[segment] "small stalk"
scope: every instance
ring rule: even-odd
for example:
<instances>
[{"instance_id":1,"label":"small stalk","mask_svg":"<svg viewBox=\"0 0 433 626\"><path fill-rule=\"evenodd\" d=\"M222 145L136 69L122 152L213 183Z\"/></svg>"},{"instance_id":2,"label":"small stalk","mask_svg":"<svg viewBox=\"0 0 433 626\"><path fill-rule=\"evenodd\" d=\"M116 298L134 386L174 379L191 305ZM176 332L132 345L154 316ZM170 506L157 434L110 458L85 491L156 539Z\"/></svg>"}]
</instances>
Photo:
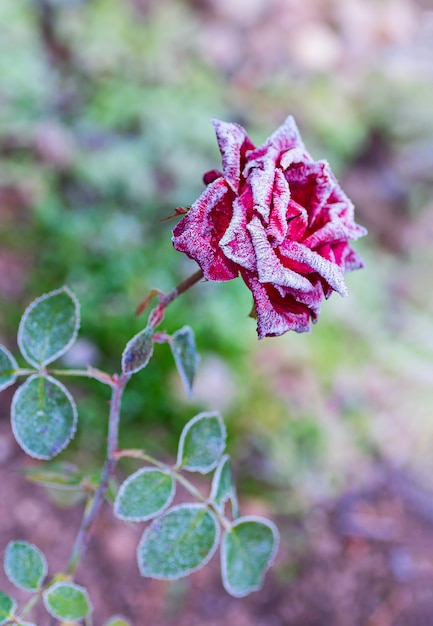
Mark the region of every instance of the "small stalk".
<instances>
[{"instance_id":1,"label":"small stalk","mask_svg":"<svg viewBox=\"0 0 433 626\"><path fill-rule=\"evenodd\" d=\"M180 484L193 496L208 507L217 517L222 525L226 530L230 530L231 526L230 520L228 519L217 510L212 502L207 498L186 478L178 471L176 466L171 466L161 462L141 450L135 449L127 449L125 450L119 450L115 452L115 458L119 459L123 457L139 459L147 462L163 470L170 472L174 479Z\"/></svg>"},{"instance_id":2,"label":"small stalk","mask_svg":"<svg viewBox=\"0 0 433 626\"><path fill-rule=\"evenodd\" d=\"M100 484L91 501L89 506L84 515L76 539L66 571L70 575L73 577L83 554L87 548L91 535L91 528L100 511L108 487L109 481L114 472L117 461L115 453L118 446L118 440L120 413L121 401L124 389L130 377L127 373L119 377L113 375L113 389L110 407L108 437L107 454L101 475L101 479Z\"/></svg>"}]
</instances>

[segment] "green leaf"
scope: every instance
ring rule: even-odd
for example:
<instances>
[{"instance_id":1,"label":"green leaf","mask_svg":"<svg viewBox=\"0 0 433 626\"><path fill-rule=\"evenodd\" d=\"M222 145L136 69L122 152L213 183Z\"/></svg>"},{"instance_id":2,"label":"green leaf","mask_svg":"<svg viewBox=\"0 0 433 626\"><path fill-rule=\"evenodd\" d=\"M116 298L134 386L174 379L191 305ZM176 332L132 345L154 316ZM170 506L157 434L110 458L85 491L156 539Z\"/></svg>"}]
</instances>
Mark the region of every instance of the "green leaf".
<instances>
[{"instance_id":1,"label":"green leaf","mask_svg":"<svg viewBox=\"0 0 433 626\"><path fill-rule=\"evenodd\" d=\"M17 605L16 601L11 597L0 590L0 625L5 624L14 613L16 609Z\"/></svg>"},{"instance_id":2,"label":"green leaf","mask_svg":"<svg viewBox=\"0 0 433 626\"><path fill-rule=\"evenodd\" d=\"M222 418L218 412L205 412L199 414L189 421L184 428L181 434L179 445L177 461L177 465L188 471L196 471L204 474L212 470L217 464L225 448L226 436L226 430Z\"/></svg>"},{"instance_id":3,"label":"green leaf","mask_svg":"<svg viewBox=\"0 0 433 626\"><path fill-rule=\"evenodd\" d=\"M43 553L35 546L25 541L12 541L8 543L5 551L4 562L5 573L9 580L18 587L27 591L36 591L40 588L43 581L47 574L48 567L46 559Z\"/></svg>"},{"instance_id":4,"label":"green leaf","mask_svg":"<svg viewBox=\"0 0 433 626\"><path fill-rule=\"evenodd\" d=\"M144 521L156 516L164 510L171 502L174 496L175 490L175 482L170 473L162 470L151 468L142 468L127 478L121 486L114 505L114 513L118 518L130 521Z\"/></svg>"},{"instance_id":5,"label":"green leaf","mask_svg":"<svg viewBox=\"0 0 433 626\"><path fill-rule=\"evenodd\" d=\"M110 618L108 622L106 622L105 626L131 626L130 622L127 620L122 616L112 616L114 617Z\"/></svg>"},{"instance_id":6,"label":"green leaf","mask_svg":"<svg viewBox=\"0 0 433 626\"><path fill-rule=\"evenodd\" d=\"M49 376L36 375L30 377L16 392L12 401L11 414L11 420L13 433L18 443L28 455L40 459L51 459L65 448L75 433L77 420L77 412L74 400L69 392L60 382Z\"/></svg>"},{"instance_id":7,"label":"green leaf","mask_svg":"<svg viewBox=\"0 0 433 626\"><path fill-rule=\"evenodd\" d=\"M197 504L182 504L172 508L160 517L153 521L143 534L137 550L138 565L141 575L166 580L173 580L187 575L199 569L209 561L216 549L219 539L219 528L215 515L209 511L205 505Z\"/></svg>"},{"instance_id":8,"label":"green leaf","mask_svg":"<svg viewBox=\"0 0 433 626\"><path fill-rule=\"evenodd\" d=\"M68 490L74 490L78 488L82 485L83 478L83 474L75 465L65 462L56 462L49 463L36 467L22 468L18 471L24 475L27 480L53 488Z\"/></svg>"},{"instance_id":9,"label":"green leaf","mask_svg":"<svg viewBox=\"0 0 433 626\"><path fill-rule=\"evenodd\" d=\"M198 366L200 359L196 349L195 340L193 331L188 325L173 334L170 345L176 365L187 392L188 396L192 396L192 389Z\"/></svg>"},{"instance_id":10,"label":"green leaf","mask_svg":"<svg viewBox=\"0 0 433 626\"><path fill-rule=\"evenodd\" d=\"M73 583L61 582L57 582L46 590L43 594L43 599L45 607L50 614L57 619L70 621L83 619L93 610L86 589Z\"/></svg>"},{"instance_id":11,"label":"green leaf","mask_svg":"<svg viewBox=\"0 0 433 626\"><path fill-rule=\"evenodd\" d=\"M132 374L146 367L153 353L154 344L153 340L154 328L149 326L136 335L128 342L122 355L122 372Z\"/></svg>"},{"instance_id":12,"label":"green leaf","mask_svg":"<svg viewBox=\"0 0 433 626\"><path fill-rule=\"evenodd\" d=\"M236 597L243 597L260 588L266 571L273 561L277 550L279 538L278 531L275 525L268 520L252 516L240 518L233 523L231 530L224 535L221 545L221 567L223 584L227 592Z\"/></svg>"},{"instance_id":13,"label":"green leaf","mask_svg":"<svg viewBox=\"0 0 433 626\"><path fill-rule=\"evenodd\" d=\"M55 360L67 351L75 342L80 322L79 303L76 296L65 286L59 289L46 294L32 302L22 316L18 332L18 345L25 359L33 366L40 368Z\"/></svg>"},{"instance_id":14,"label":"green leaf","mask_svg":"<svg viewBox=\"0 0 433 626\"><path fill-rule=\"evenodd\" d=\"M10 352L2 345L0 345L0 391L5 389L10 386L16 381L17 377L13 370L19 369L16 361Z\"/></svg>"},{"instance_id":15,"label":"green leaf","mask_svg":"<svg viewBox=\"0 0 433 626\"><path fill-rule=\"evenodd\" d=\"M211 494L210 498L217 510L221 513L223 513L225 503L230 500L232 508L232 513L235 518L239 516L239 510L235 485L234 485L229 455L225 454L221 459L215 471L212 482Z\"/></svg>"}]
</instances>

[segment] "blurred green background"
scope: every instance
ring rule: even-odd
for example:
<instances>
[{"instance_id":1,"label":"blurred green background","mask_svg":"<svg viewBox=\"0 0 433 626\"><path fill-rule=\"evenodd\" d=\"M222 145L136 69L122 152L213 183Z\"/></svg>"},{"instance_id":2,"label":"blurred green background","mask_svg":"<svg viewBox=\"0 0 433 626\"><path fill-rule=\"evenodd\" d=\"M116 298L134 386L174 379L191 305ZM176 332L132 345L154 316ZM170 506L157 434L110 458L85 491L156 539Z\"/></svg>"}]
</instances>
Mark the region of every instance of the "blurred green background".
<instances>
[{"instance_id":1,"label":"blurred green background","mask_svg":"<svg viewBox=\"0 0 433 626\"><path fill-rule=\"evenodd\" d=\"M166 345L157 346L151 364L132 381L124 400L122 443L173 455L181 428L199 409L221 409L227 423L236 472L245 489L262 497L266 491L275 512L298 511L366 476L377 458L410 468L421 479L431 483L433 431L433 298L431 265L433 253L433 15L427 3L413 0L236 0L1 0L0 15L0 340L15 352L19 315L34 297L67 283L83 303L80 343L66 359L66 365L92 365L111 372L119 370L120 355L127 341L144 326L144 318L134 318L135 307L152 287L168 291L196 269L195 264L171 248L171 222L160 222L177 207L191 204L202 191L202 172L221 165L210 118L241 122L256 143L261 143L289 113L295 116L309 151L316 158L327 158L357 208L357 221L369 227L370 236L356 245L367 261L367 269L348 276L350 298L331 297L311 335L291 335L257 342L254 322L247 317L252 301L242 282L197 285L169 309L162 327L170 333L187 323L193 327L202 361L193 401L186 399ZM87 463L103 451L107 416L106 391L93 381L72 385L79 404L80 424L75 445Z\"/></svg>"}]
</instances>

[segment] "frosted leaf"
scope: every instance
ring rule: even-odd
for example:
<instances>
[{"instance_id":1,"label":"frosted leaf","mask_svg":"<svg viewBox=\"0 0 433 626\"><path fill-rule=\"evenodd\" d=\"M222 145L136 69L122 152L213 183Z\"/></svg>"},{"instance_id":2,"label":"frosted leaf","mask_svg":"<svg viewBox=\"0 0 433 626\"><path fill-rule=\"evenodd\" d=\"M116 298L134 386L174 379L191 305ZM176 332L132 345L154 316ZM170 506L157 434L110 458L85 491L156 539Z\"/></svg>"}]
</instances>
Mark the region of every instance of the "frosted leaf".
<instances>
[{"instance_id":1,"label":"frosted leaf","mask_svg":"<svg viewBox=\"0 0 433 626\"><path fill-rule=\"evenodd\" d=\"M43 596L43 601L46 609L53 617L60 620L71 621L81 620L87 616L92 610L92 608L89 597L85 588L73 583L61 582L57 582L44 591Z\"/></svg>"},{"instance_id":2,"label":"frosted leaf","mask_svg":"<svg viewBox=\"0 0 433 626\"><path fill-rule=\"evenodd\" d=\"M175 362L188 396L192 396L192 389L200 358L197 352L193 330L189 326L185 326L174 333L170 342L170 345Z\"/></svg>"},{"instance_id":3,"label":"frosted leaf","mask_svg":"<svg viewBox=\"0 0 433 626\"><path fill-rule=\"evenodd\" d=\"M40 587L47 574L48 567L46 559L43 553L35 546L25 541L10 541L5 550L4 563L5 573L10 581L19 588L29 591L37 591Z\"/></svg>"},{"instance_id":4,"label":"frosted leaf","mask_svg":"<svg viewBox=\"0 0 433 626\"><path fill-rule=\"evenodd\" d=\"M197 504L181 504L171 509L154 521L144 533L137 550L138 565L141 575L166 580L174 580L190 574L205 565L210 559L217 548L219 537L219 528L215 515L209 511L205 505Z\"/></svg>"},{"instance_id":5,"label":"frosted leaf","mask_svg":"<svg viewBox=\"0 0 433 626\"><path fill-rule=\"evenodd\" d=\"M118 518L131 521L144 521L152 518L161 513L171 502L174 496L175 490L175 483L173 478L170 473L159 469L149 468L142 468L127 478L121 486L117 495L114 506L114 513Z\"/></svg>"},{"instance_id":6,"label":"frosted leaf","mask_svg":"<svg viewBox=\"0 0 433 626\"><path fill-rule=\"evenodd\" d=\"M225 448L226 438L226 430L222 418L218 412L203 412L196 416L187 423L182 432L179 442L179 446L177 460L177 465L188 471L195 471L205 474L212 470L217 464Z\"/></svg>"},{"instance_id":7,"label":"frosted leaf","mask_svg":"<svg viewBox=\"0 0 433 626\"><path fill-rule=\"evenodd\" d=\"M236 597L243 597L260 588L266 571L272 563L278 547L279 537L277 527L268 520L253 516L237 518L230 530L225 533L221 543L221 567L223 584L228 593Z\"/></svg>"},{"instance_id":8,"label":"frosted leaf","mask_svg":"<svg viewBox=\"0 0 433 626\"><path fill-rule=\"evenodd\" d=\"M49 459L55 456L65 448L75 433L77 421L77 412L75 403L71 395L64 385L50 376L40 376L36 375L30 377L16 392L13 398L11 409L11 418L12 430L16 440L25 452L34 458L43 459Z\"/></svg>"},{"instance_id":9,"label":"frosted leaf","mask_svg":"<svg viewBox=\"0 0 433 626\"><path fill-rule=\"evenodd\" d=\"M17 376L13 372L13 370L19 369L16 361L12 354L2 345L0 345L0 391L5 389L15 383Z\"/></svg>"},{"instance_id":10,"label":"frosted leaf","mask_svg":"<svg viewBox=\"0 0 433 626\"><path fill-rule=\"evenodd\" d=\"M67 351L75 341L80 323L79 303L76 296L66 286L41 296L31 303L22 316L18 332L18 345L25 359L33 366L40 368L55 360Z\"/></svg>"},{"instance_id":11,"label":"frosted leaf","mask_svg":"<svg viewBox=\"0 0 433 626\"><path fill-rule=\"evenodd\" d=\"M133 374L146 367L152 356L154 347L153 336L154 332L154 328L150 326L142 330L129 341L126 346L122 355L122 369L123 373Z\"/></svg>"}]
</instances>

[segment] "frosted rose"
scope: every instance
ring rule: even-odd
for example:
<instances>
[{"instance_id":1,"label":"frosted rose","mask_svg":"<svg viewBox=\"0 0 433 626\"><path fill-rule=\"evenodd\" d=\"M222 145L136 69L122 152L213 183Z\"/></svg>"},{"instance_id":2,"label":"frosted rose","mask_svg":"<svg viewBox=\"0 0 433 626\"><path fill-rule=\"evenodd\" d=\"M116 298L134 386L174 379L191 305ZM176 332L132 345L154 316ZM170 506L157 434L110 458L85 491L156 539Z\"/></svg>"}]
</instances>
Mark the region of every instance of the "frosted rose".
<instances>
[{"instance_id":1,"label":"frosted rose","mask_svg":"<svg viewBox=\"0 0 433 626\"><path fill-rule=\"evenodd\" d=\"M310 321L317 322L322 301L334 291L347 295L344 273L364 266L362 260L348 242L366 234L366 229L354 223L354 206L341 189L326 160L314 161L305 148L293 118L289 116L283 125L260 147L255 147L242 127L236 124L213 120L223 164L223 173L213 170L204 175L205 190L173 231L173 245L198 263L206 279L217 281L230 280L240 275L253 294L259 338L280 335L290 330L301 332L310 331Z\"/></svg>"}]
</instances>

